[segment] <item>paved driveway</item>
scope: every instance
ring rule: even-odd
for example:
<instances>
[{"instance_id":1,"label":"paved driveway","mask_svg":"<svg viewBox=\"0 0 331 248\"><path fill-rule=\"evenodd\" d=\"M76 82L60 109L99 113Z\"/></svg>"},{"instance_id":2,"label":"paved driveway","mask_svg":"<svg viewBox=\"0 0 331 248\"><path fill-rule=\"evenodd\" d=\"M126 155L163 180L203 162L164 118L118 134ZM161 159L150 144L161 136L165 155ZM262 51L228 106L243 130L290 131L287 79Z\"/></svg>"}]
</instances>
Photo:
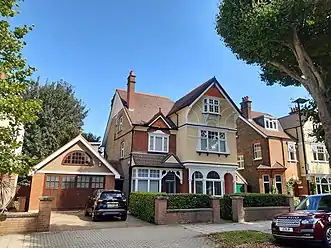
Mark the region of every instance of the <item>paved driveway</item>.
<instances>
[{"instance_id":1,"label":"paved driveway","mask_svg":"<svg viewBox=\"0 0 331 248\"><path fill-rule=\"evenodd\" d=\"M69 212L62 211L57 212L52 212L51 217L51 225L50 230L53 231L81 230L84 229L106 229L110 228L131 227L139 227L152 225L148 223L140 220L130 215L128 215L127 221L122 221L115 219L107 219L96 222L92 222L90 217L85 217L83 211L67 211Z\"/></svg>"}]
</instances>

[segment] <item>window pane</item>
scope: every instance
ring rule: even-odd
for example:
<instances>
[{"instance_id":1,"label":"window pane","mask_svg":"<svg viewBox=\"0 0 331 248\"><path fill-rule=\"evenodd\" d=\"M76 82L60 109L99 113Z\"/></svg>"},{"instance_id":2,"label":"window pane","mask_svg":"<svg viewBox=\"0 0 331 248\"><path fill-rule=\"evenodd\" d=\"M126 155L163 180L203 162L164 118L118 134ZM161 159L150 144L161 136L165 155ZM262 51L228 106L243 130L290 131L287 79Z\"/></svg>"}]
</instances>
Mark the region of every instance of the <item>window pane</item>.
<instances>
[{"instance_id":1,"label":"window pane","mask_svg":"<svg viewBox=\"0 0 331 248\"><path fill-rule=\"evenodd\" d=\"M206 151L207 149L207 139L206 138L202 138L201 141L201 150Z\"/></svg>"},{"instance_id":2,"label":"window pane","mask_svg":"<svg viewBox=\"0 0 331 248\"><path fill-rule=\"evenodd\" d=\"M220 152L226 152L226 141L220 140Z\"/></svg>"},{"instance_id":3,"label":"window pane","mask_svg":"<svg viewBox=\"0 0 331 248\"><path fill-rule=\"evenodd\" d=\"M159 170L152 170L151 168L150 173L150 177L157 178L159 178L160 172L159 174Z\"/></svg>"},{"instance_id":4,"label":"window pane","mask_svg":"<svg viewBox=\"0 0 331 248\"><path fill-rule=\"evenodd\" d=\"M270 184L268 183L264 183L264 191L266 194L270 193Z\"/></svg>"},{"instance_id":5,"label":"window pane","mask_svg":"<svg viewBox=\"0 0 331 248\"><path fill-rule=\"evenodd\" d=\"M211 181L206 181L206 194L213 195L213 182Z\"/></svg>"},{"instance_id":6,"label":"window pane","mask_svg":"<svg viewBox=\"0 0 331 248\"><path fill-rule=\"evenodd\" d=\"M135 192L135 184L136 180L134 178L132 181L132 192Z\"/></svg>"},{"instance_id":7,"label":"window pane","mask_svg":"<svg viewBox=\"0 0 331 248\"><path fill-rule=\"evenodd\" d=\"M215 113L219 113L219 106L214 106L214 111Z\"/></svg>"},{"instance_id":8,"label":"window pane","mask_svg":"<svg viewBox=\"0 0 331 248\"><path fill-rule=\"evenodd\" d=\"M150 136L150 145L149 150L152 150L150 151L154 150L154 137L152 136Z\"/></svg>"},{"instance_id":9,"label":"window pane","mask_svg":"<svg viewBox=\"0 0 331 248\"><path fill-rule=\"evenodd\" d=\"M138 183L138 191L141 192L148 192L148 180L140 180L139 178Z\"/></svg>"},{"instance_id":10,"label":"window pane","mask_svg":"<svg viewBox=\"0 0 331 248\"><path fill-rule=\"evenodd\" d=\"M150 192L159 192L159 181L157 180L151 180L150 183Z\"/></svg>"},{"instance_id":11,"label":"window pane","mask_svg":"<svg viewBox=\"0 0 331 248\"><path fill-rule=\"evenodd\" d=\"M203 182L201 181L195 181L195 193L198 194L203 194Z\"/></svg>"},{"instance_id":12,"label":"window pane","mask_svg":"<svg viewBox=\"0 0 331 248\"><path fill-rule=\"evenodd\" d=\"M164 142L163 151L167 152L168 150L168 138L166 137L163 138Z\"/></svg>"},{"instance_id":13,"label":"window pane","mask_svg":"<svg viewBox=\"0 0 331 248\"><path fill-rule=\"evenodd\" d=\"M269 176L268 175L264 175L263 178L264 182L269 182Z\"/></svg>"},{"instance_id":14,"label":"window pane","mask_svg":"<svg viewBox=\"0 0 331 248\"><path fill-rule=\"evenodd\" d=\"M318 160L321 161L325 161L325 154L323 153L318 153Z\"/></svg>"},{"instance_id":15,"label":"window pane","mask_svg":"<svg viewBox=\"0 0 331 248\"><path fill-rule=\"evenodd\" d=\"M196 171L195 173L194 171L193 178L198 179L202 179L203 177L202 173L198 171Z\"/></svg>"},{"instance_id":16,"label":"window pane","mask_svg":"<svg viewBox=\"0 0 331 248\"><path fill-rule=\"evenodd\" d=\"M214 182L214 194L217 195L221 195L221 182Z\"/></svg>"},{"instance_id":17,"label":"window pane","mask_svg":"<svg viewBox=\"0 0 331 248\"><path fill-rule=\"evenodd\" d=\"M207 174L207 179L220 179L220 177L218 173L214 171L212 171Z\"/></svg>"},{"instance_id":18,"label":"window pane","mask_svg":"<svg viewBox=\"0 0 331 248\"><path fill-rule=\"evenodd\" d=\"M276 183L276 186L279 194L282 194L282 184L280 183Z\"/></svg>"},{"instance_id":19,"label":"window pane","mask_svg":"<svg viewBox=\"0 0 331 248\"><path fill-rule=\"evenodd\" d=\"M155 150L158 151L162 151L162 137L155 137Z\"/></svg>"},{"instance_id":20,"label":"window pane","mask_svg":"<svg viewBox=\"0 0 331 248\"><path fill-rule=\"evenodd\" d=\"M138 177L148 177L148 169L138 169Z\"/></svg>"},{"instance_id":21,"label":"window pane","mask_svg":"<svg viewBox=\"0 0 331 248\"><path fill-rule=\"evenodd\" d=\"M322 184L322 193L329 193L329 189L328 185Z\"/></svg>"},{"instance_id":22,"label":"window pane","mask_svg":"<svg viewBox=\"0 0 331 248\"><path fill-rule=\"evenodd\" d=\"M280 175L276 175L275 178L276 178L276 182L281 182L282 180L281 181L281 176Z\"/></svg>"}]
</instances>

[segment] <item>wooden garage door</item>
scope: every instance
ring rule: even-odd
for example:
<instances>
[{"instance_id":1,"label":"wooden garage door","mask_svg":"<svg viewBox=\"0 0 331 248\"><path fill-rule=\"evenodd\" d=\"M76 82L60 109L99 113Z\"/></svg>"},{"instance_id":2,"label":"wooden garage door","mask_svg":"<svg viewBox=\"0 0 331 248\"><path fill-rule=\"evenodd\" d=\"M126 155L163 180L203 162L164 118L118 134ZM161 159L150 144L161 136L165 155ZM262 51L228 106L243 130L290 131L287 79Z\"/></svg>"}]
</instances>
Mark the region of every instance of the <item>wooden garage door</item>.
<instances>
[{"instance_id":1,"label":"wooden garage door","mask_svg":"<svg viewBox=\"0 0 331 248\"><path fill-rule=\"evenodd\" d=\"M52 210L63 210L82 209L85 205L89 196L91 196L94 190L97 189L104 188L104 183L105 179L104 176L73 175L66 175L46 174L44 187L43 194L45 196L52 196L54 199L52 205Z\"/></svg>"}]
</instances>

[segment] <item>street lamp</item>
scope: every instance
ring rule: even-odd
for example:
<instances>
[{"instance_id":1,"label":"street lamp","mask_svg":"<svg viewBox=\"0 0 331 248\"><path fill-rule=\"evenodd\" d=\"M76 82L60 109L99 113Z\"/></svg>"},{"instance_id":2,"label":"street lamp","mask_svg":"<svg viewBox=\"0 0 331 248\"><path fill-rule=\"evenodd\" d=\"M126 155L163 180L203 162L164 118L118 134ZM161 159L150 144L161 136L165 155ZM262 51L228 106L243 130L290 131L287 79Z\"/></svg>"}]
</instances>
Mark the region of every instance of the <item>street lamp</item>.
<instances>
[{"instance_id":1,"label":"street lamp","mask_svg":"<svg viewBox=\"0 0 331 248\"><path fill-rule=\"evenodd\" d=\"M308 195L310 194L310 181L309 170L307 162L306 152L304 138L303 128L301 114L301 105L307 102L308 101L307 99L299 98L292 102L297 104L299 119L300 127L302 142L303 150L304 160L306 176L307 181L307 185Z\"/></svg>"}]
</instances>

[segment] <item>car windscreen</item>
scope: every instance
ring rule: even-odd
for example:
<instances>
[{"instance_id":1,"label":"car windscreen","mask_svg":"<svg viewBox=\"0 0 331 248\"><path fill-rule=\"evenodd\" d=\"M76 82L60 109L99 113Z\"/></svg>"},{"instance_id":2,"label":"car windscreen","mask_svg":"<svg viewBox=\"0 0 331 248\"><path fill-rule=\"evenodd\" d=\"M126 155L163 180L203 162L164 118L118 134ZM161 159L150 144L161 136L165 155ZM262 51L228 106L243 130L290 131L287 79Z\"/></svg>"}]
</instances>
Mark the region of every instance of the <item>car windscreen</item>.
<instances>
[{"instance_id":1,"label":"car windscreen","mask_svg":"<svg viewBox=\"0 0 331 248\"><path fill-rule=\"evenodd\" d=\"M122 193L116 192L102 192L100 196L100 199L104 200L116 198L120 198L124 197L122 195Z\"/></svg>"},{"instance_id":2,"label":"car windscreen","mask_svg":"<svg viewBox=\"0 0 331 248\"><path fill-rule=\"evenodd\" d=\"M296 209L297 210L309 210L314 211L318 210L318 205L321 197L319 196L314 196L312 197L308 197L300 203Z\"/></svg>"}]
</instances>

